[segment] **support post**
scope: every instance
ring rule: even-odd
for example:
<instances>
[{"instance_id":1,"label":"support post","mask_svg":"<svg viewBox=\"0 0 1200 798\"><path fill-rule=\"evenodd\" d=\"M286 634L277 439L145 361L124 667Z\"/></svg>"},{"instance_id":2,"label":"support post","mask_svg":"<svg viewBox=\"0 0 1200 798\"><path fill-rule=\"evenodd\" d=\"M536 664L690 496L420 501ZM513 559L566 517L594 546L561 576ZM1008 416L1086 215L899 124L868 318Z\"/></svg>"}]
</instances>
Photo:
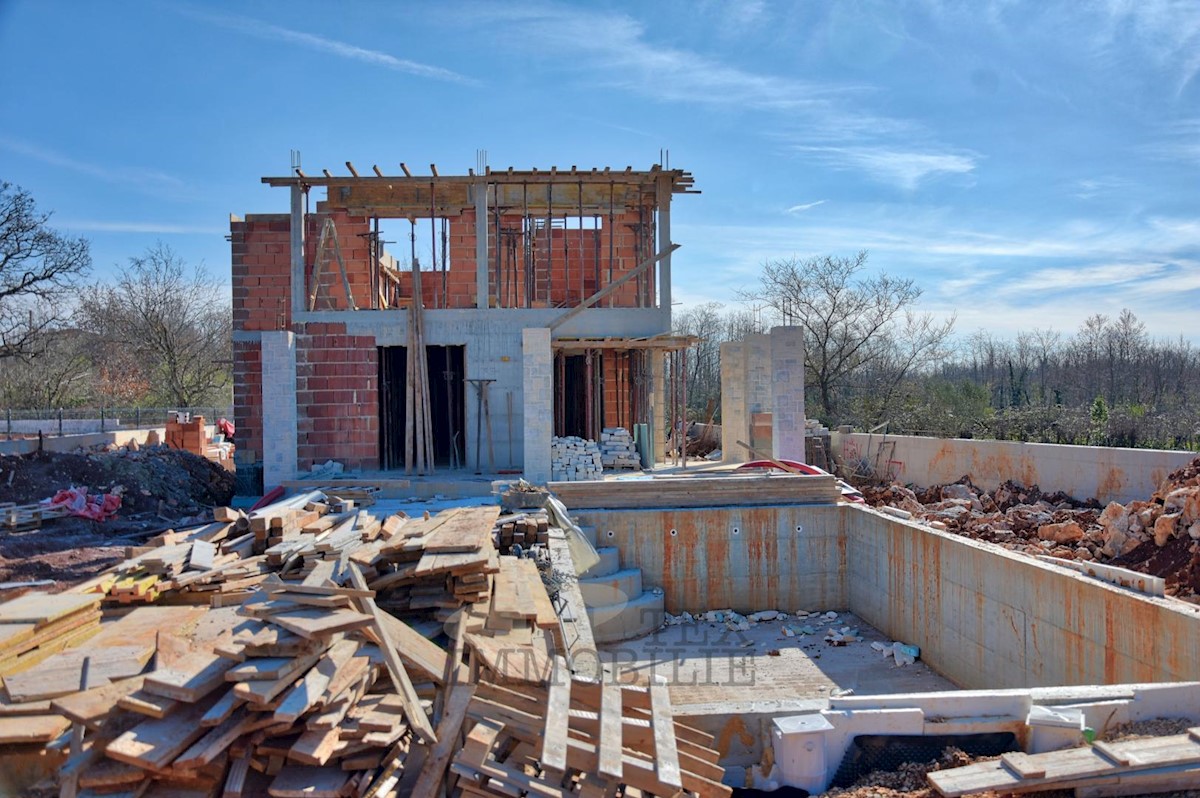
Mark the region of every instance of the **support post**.
<instances>
[{"instance_id":1,"label":"support post","mask_svg":"<svg viewBox=\"0 0 1200 798\"><path fill-rule=\"evenodd\" d=\"M476 308L489 308L489 295L488 254L489 250L488 233L488 184L485 176L481 174L473 187L475 194L476 228Z\"/></svg>"},{"instance_id":2,"label":"support post","mask_svg":"<svg viewBox=\"0 0 1200 798\"><path fill-rule=\"evenodd\" d=\"M659 306L669 320L672 306L671 279L671 233L670 210L672 195L672 179L670 175L659 175L656 187L656 202L658 207L657 244L657 251L667 253L658 267L659 280Z\"/></svg>"},{"instance_id":3,"label":"support post","mask_svg":"<svg viewBox=\"0 0 1200 798\"><path fill-rule=\"evenodd\" d=\"M291 312L288 317L294 319L297 314L307 310L306 301L305 256L305 239L304 190L302 186L295 184L291 186L290 251L291 293Z\"/></svg>"},{"instance_id":4,"label":"support post","mask_svg":"<svg viewBox=\"0 0 1200 798\"><path fill-rule=\"evenodd\" d=\"M523 468L525 480L534 484L544 484L549 481L551 474L551 444L553 425L552 399L553 395L552 356L549 328L527 328L522 331L523 409Z\"/></svg>"},{"instance_id":5,"label":"support post","mask_svg":"<svg viewBox=\"0 0 1200 798\"><path fill-rule=\"evenodd\" d=\"M262 406L272 411L263 415L263 474L264 486L271 487L296 477L298 470L298 416L296 400L296 380L297 372L295 335L289 331L263 331L261 335L262 385Z\"/></svg>"},{"instance_id":6,"label":"support post","mask_svg":"<svg viewBox=\"0 0 1200 798\"><path fill-rule=\"evenodd\" d=\"M770 332L770 353L772 432L772 456L777 459L789 459L807 463L805 452L804 340L802 328L794 326L773 327Z\"/></svg>"},{"instance_id":7,"label":"support post","mask_svg":"<svg viewBox=\"0 0 1200 798\"><path fill-rule=\"evenodd\" d=\"M665 354L661 351L646 350L650 361L650 385L649 396L651 409L650 430L653 462L651 468L662 457L665 449L664 434L664 426L669 420L667 409Z\"/></svg>"}]
</instances>

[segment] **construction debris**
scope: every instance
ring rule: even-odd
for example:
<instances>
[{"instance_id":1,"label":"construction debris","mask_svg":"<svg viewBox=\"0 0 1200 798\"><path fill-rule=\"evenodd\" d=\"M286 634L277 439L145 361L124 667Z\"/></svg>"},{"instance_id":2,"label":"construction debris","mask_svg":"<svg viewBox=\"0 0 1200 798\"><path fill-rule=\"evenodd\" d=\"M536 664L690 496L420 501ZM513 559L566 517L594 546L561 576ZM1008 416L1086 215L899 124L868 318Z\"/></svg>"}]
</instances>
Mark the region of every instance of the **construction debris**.
<instances>
[{"instance_id":1,"label":"construction debris","mask_svg":"<svg viewBox=\"0 0 1200 798\"><path fill-rule=\"evenodd\" d=\"M896 514L907 514L937 529L1000 545L1011 550L1037 556L1044 555L1069 560L1109 564L1164 578L1166 595L1200 602L1200 458L1171 474L1147 501L1111 502L1104 508L1092 499L1084 502L1060 492L1043 494L1037 486L1025 487L1008 480L992 492L980 489L966 475L956 483L917 490L896 483L862 489L868 503Z\"/></svg>"},{"instance_id":2,"label":"construction debris","mask_svg":"<svg viewBox=\"0 0 1200 798\"><path fill-rule=\"evenodd\" d=\"M343 500L310 491L247 514L219 507L210 523L161 534L122 563L67 594L28 594L0 606L0 670L7 694L0 704L0 742L38 743L66 758L56 777L62 794L99 793L313 796L433 795L452 787L461 795L669 794L728 796L713 739L672 719L665 686L582 681L567 671L561 625L533 560L500 555L493 542L499 507L454 508L434 516L377 518ZM137 604L132 611L112 611L121 604Z\"/></svg>"}]
</instances>

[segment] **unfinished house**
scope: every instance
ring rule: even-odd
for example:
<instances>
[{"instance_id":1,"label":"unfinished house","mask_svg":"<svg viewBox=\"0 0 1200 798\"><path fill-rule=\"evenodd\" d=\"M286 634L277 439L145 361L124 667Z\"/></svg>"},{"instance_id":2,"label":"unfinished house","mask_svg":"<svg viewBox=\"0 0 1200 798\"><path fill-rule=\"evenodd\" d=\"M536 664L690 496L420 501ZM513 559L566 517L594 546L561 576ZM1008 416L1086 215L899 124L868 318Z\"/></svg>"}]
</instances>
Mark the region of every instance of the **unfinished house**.
<instances>
[{"instance_id":1,"label":"unfinished house","mask_svg":"<svg viewBox=\"0 0 1200 798\"><path fill-rule=\"evenodd\" d=\"M414 174L402 163L402 174L386 175L377 167L363 176L347 161L348 176L294 174L263 178L263 183L290 191L290 212L231 218L235 396L239 471L260 471L267 488L332 459L351 469L428 473L439 468L523 474L533 482L550 478L551 437L566 434L595 440L605 426L642 430L651 452L663 451L661 432L684 402L664 353L683 350L688 339L671 336L671 200L675 193L694 193L690 173L654 166L641 172L631 169L472 170L466 175Z\"/></svg>"}]
</instances>

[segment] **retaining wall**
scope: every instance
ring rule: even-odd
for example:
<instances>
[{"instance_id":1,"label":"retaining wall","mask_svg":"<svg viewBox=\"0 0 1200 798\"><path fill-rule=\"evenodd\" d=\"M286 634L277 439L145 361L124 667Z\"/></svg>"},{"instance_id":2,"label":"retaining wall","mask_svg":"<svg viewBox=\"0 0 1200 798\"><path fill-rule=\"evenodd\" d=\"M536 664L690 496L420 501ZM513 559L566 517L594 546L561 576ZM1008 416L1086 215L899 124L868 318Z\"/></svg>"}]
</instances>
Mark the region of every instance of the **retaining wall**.
<instances>
[{"instance_id":1,"label":"retaining wall","mask_svg":"<svg viewBox=\"0 0 1200 798\"><path fill-rule=\"evenodd\" d=\"M955 481L968 474L975 484L991 490L1009 478L1026 486L1037 484L1045 490L1061 490L1080 499L1094 497L1103 503L1148 498L1170 472L1188 463L1199 455L1193 452L1082 446L967 439L944 439L924 437L833 432L832 440L833 451L848 464L863 463L879 474L923 487Z\"/></svg>"},{"instance_id":2,"label":"retaining wall","mask_svg":"<svg viewBox=\"0 0 1200 798\"><path fill-rule=\"evenodd\" d=\"M625 565L642 569L644 585L663 588L668 612L732 608L742 613L764 609L848 609L890 637L921 646L923 661L963 689L1200 680L1200 606L1172 599L1153 598L991 545L936 531L855 505L822 507L719 507L682 510L610 510L579 513L582 522L595 526L600 546L616 546Z\"/></svg>"}]
</instances>

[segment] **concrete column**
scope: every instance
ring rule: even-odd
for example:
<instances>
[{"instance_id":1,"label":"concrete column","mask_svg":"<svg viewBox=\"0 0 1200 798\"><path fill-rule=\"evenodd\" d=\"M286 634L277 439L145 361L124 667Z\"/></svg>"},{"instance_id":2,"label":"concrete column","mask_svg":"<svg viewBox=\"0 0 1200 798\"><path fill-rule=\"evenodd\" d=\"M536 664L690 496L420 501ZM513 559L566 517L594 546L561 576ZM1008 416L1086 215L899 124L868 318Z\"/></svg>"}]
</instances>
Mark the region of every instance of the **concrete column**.
<instances>
[{"instance_id":1,"label":"concrete column","mask_svg":"<svg viewBox=\"0 0 1200 798\"><path fill-rule=\"evenodd\" d=\"M551 474L551 443L553 431L553 361L549 328L527 328L522 331L523 404L523 458L524 478L532 484L544 484L549 481Z\"/></svg>"},{"instance_id":2,"label":"concrete column","mask_svg":"<svg viewBox=\"0 0 1200 798\"><path fill-rule=\"evenodd\" d=\"M661 461L665 449L664 426L668 419L667 404L668 400L667 377L665 363L665 355L662 351L651 349L646 354L650 359L651 390L650 395L651 418L649 419L650 427L651 455L654 463Z\"/></svg>"},{"instance_id":3,"label":"concrete column","mask_svg":"<svg viewBox=\"0 0 1200 798\"><path fill-rule=\"evenodd\" d=\"M263 432L263 482L265 490L269 490L283 481L296 478L298 470L298 420L296 400L296 347L294 334L289 331L263 331L261 337Z\"/></svg>"},{"instance_id":4,"label":"concrete column","mask_svg":"<svg viewBox=\"0 0 1200 798\"><path fill-rule=\"evenodd\" d=\"M669 321L672 304L671 277L671 254L669 254L671 242L671 223L670 210L672 195L672 178L668 175L658 177L656 185L656 202L658 206L657 250L654 254L667 251L668 253L660 262L658 266L659 281L658 290L659 308L664 310Z\"/></svg>"},{"instance_id":5,"label":"concrete column","mask_svg":"<svg viewBox=\"0 0 1200 798\"><path fill-rule=\"evenodd\" d=\"M307 303L305 277L305 232L304 193L300 185L292 185L291 190L290 250L291 296L291 312L288 317L294 319L297 313L307 311Z\"/></svg>"},{"instance_id":6,"label":"concrete column","mask_svg":"<svg viewBox=\"0 0 1200 798\"><path fill-rule=\"evenodd\" d=\"M772 456L805 462L804 349L803 328L791 326L773 327L770 332L772 439Z\"/></svg>"},{"instance_id":7,"label":"concrete column","mask_svg":"<svg viewBox=\"0 0 1200 798\"><path fill-rule=\"evenodd\" d=\"M748 441L748 422L746 410L745 348L742 342L724 342L720 346L721 383L722 463L739 463L748 461L748 452L737 444L737 440Z\"/></svg>"},{"instance_id":8,"label":"concrete column","mask_svg":"<svg viewBox=\"0 0 1200 798\"><path fill-rule=\"evenodd\" d=\"M476 213L476 271L477 293L476 308L489 308L488 254L489 250L488 237L488 185L482 175L473 187Z\"/></svg>"}]
</instances>

